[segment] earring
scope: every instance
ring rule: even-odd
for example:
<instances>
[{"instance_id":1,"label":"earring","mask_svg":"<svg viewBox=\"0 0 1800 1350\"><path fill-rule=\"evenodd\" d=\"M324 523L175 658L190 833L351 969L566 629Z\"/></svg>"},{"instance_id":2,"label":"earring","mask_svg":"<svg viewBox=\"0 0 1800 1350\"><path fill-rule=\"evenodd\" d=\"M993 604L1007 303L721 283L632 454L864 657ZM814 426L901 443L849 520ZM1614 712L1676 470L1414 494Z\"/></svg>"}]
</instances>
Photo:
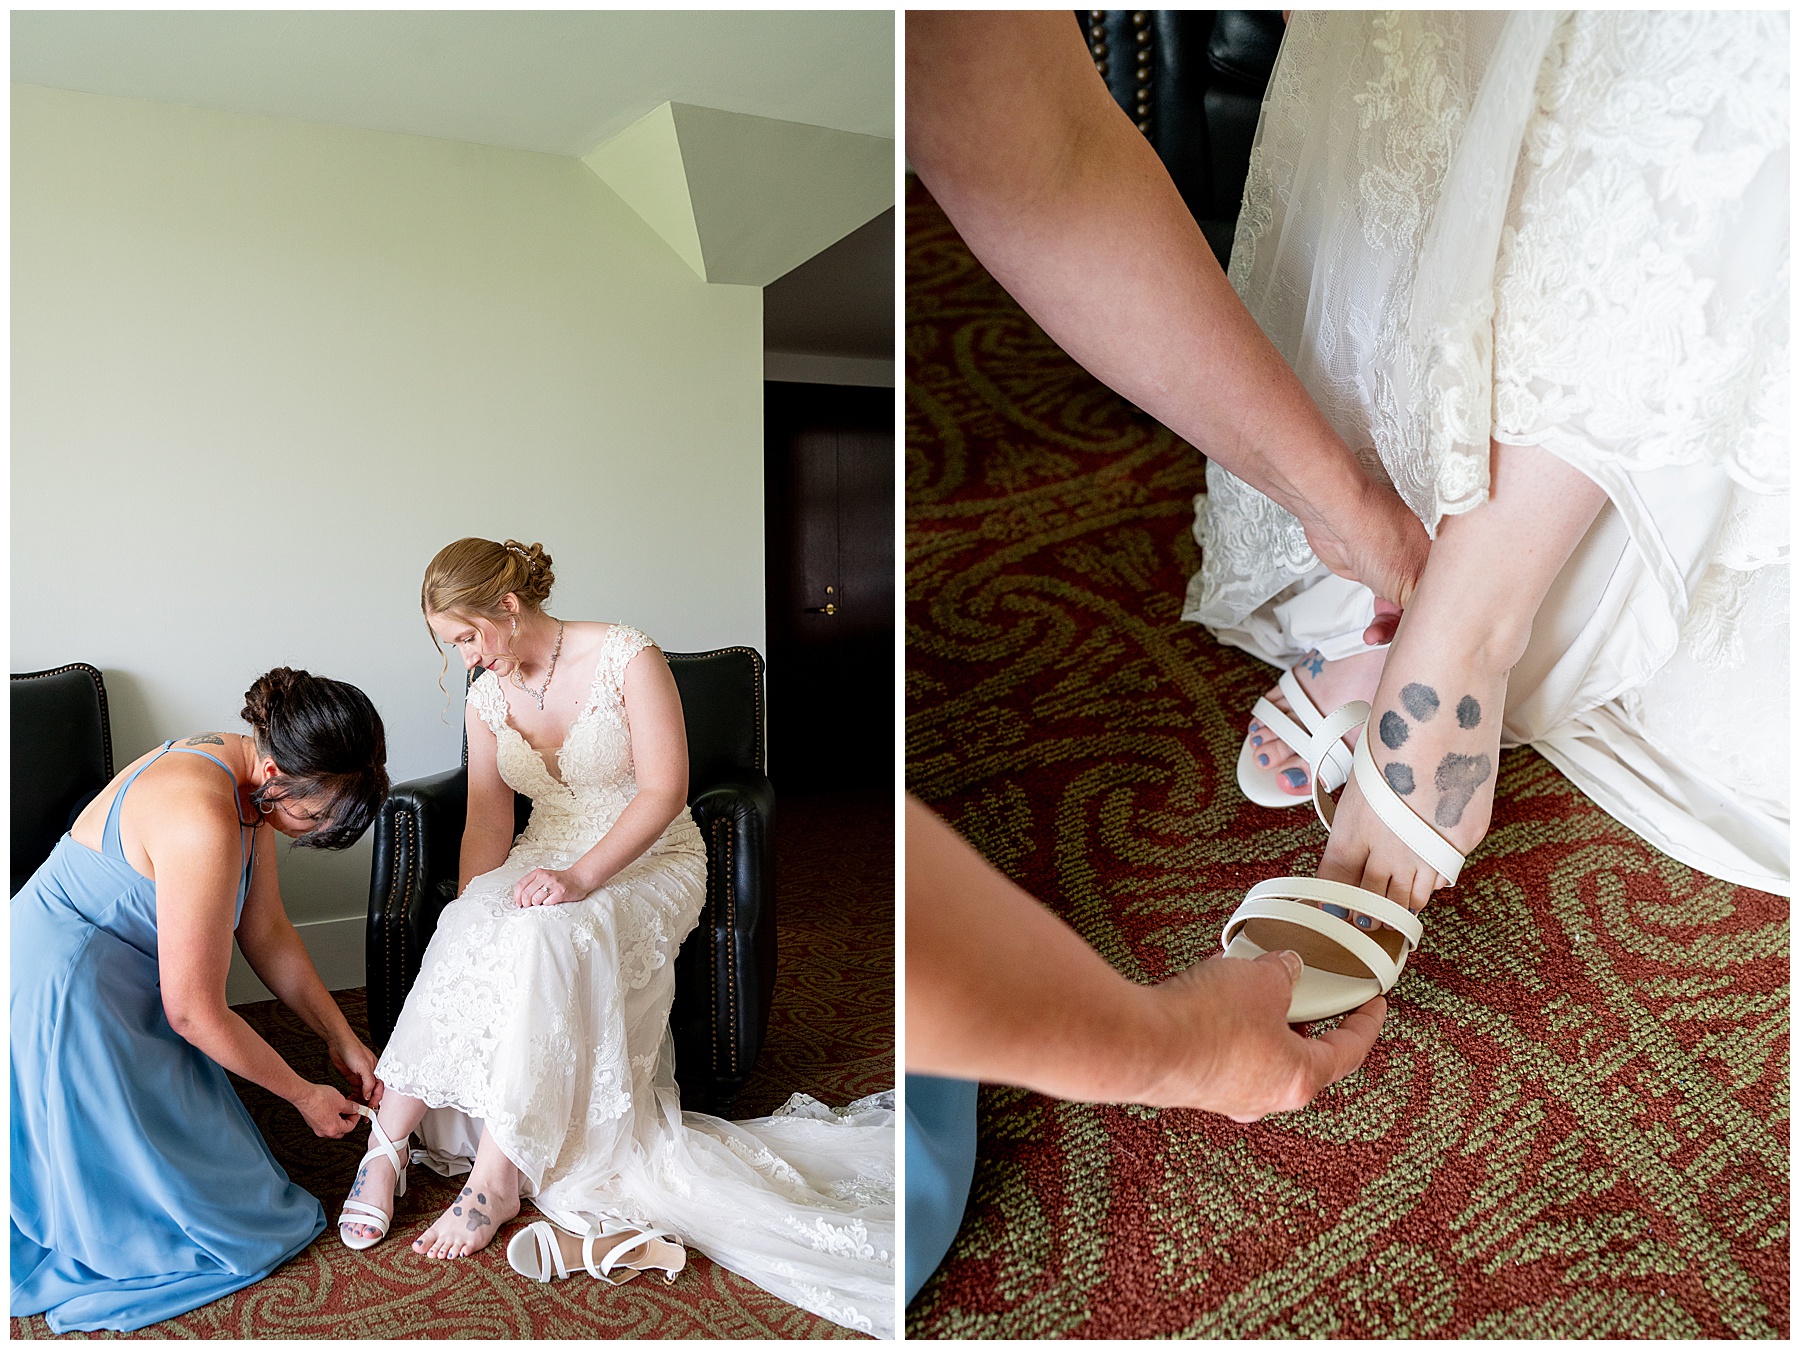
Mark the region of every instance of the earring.
<instances>
[{"instance_id":1,"label":"earring","mask_svg":"<svg viewBox=\"0 0 1800 1350\"><path fill-rule=\"evenodd\" d=\"M273 810L273 804L265 802L258 802L259 810L264 814L270 814Z\"/></svg>"}]
</instances>

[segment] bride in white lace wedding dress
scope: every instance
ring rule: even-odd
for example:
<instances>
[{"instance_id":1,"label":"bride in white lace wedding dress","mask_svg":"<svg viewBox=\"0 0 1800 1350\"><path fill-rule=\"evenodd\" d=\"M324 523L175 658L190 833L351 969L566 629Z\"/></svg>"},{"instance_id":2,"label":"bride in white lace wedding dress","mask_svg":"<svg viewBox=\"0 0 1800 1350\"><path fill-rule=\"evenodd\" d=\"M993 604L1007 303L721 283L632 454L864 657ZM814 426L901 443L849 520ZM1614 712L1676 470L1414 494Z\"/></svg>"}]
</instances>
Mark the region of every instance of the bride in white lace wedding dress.
<instances>
[{"instance_id":1,"label":"bride in white lace wedding dress","mask_svg":"<svg viewBox=\"0 0 1800 1350\"><path fill-rule=\"evenodd\" d=\"M552 574L540 548L465 539L441 552L426 580L427 616L437 634L492 671L469 688L470 821L463 848L463 891L445 910L376 1073L385 1087L378 1123L395 1141L417 1126L424 1146L413 1157L445 1175L471 1174L460 1200L413 1246L425 1255L460 1256L484 1246L524 1198L572 1234L668 1229L729 1270L822 1317L880 1337L893 1334L895 1125L891 1091L834 1110L798 1094L774 1117L734 1122L680 1110L669 1025L676 950L700 917L707 864L701 836L686 808L680 704L662 657L645 635L624 625L564 624L542 613ZM373 1142L352 1197L388 1215L392 1171ZM529 827L508 845L513 791L533 799ZM362 1240L386 1225L345 1212L346 1233ZM564 1240L569 1267L583 1279L580 1243ZM591 664L591 679L556 681L558 659L566 676Z\"/></svg>"},{"instance_id":2,"label":"bride in white lace wedding dress","mask_svg":"<svg viewBox=\"0 0 1800 1350\"><path fill-rule=\"evenodd\" d=\"M1667 853L1724 879L1787 893L1788 19L1785 13L1295 13L1265 99L1228 277L1341 436L1372 451L1402 497L1432 532L1489 502L1490 469L1510 447L1540 447L1599 486L1608 498L1545 596L1505 691L1504 744L1531 743L1602 807ZM1327 663L1360 654L1373 597L1319 565L1293 518L1213 463L1195 528L1204 550L1185 616L1278 666L1315 652Z\"/></svg>"}]
</instances>

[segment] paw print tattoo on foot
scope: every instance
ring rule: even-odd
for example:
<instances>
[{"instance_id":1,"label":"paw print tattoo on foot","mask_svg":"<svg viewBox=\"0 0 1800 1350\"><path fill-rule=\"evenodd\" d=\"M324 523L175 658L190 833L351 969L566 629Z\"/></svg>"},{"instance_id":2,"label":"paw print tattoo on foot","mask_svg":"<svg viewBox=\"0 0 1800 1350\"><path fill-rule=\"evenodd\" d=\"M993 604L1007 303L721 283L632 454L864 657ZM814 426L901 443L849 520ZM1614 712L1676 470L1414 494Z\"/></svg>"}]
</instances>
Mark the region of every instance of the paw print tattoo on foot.
<instances>
[{"instance_id":1,"label":"paw print tattoo on foot","mask_svg":"<svg viewBox=\"0 0 1800 1350\"><path fill-rule=\"evenodd\" d=\"M1412 683L1404 687L1400 693L1401 704L1414 720L1421 723L1428 722L1438 711L1440 702L1437 692L1430 687L1417 683Z\"/></svg>"},{"instance_id":2,"label":"paw print tattoo on foot","mask_svg":"<svg viewBox=\"0 0 1800 1350\"><path fill-rule=\"evenodd\" d=\"M1460 822L1464 811L1477 788L1491 776L1492 766L1490 757L1484 753L1472 756L1450 753L1445 756L1437 768L1434 780L1440 794L1434 817L1440 828L1452 828Z\"/></svg>"},{"instance_id":3,"label":"paw print tattoo on foot","mask_svg":"<svg viewBox=\"0 0 1800 1350\"><path fill-rule=\"evenodd\" d=\"M1399 749L1406 741L1410 734L1410 728L1406 721L1397 713L1390 710L1382 715L1378 728L1381 742L1390 749Z\"/></svg>"},{"instance_id":4,"label":"paw print tattoo on foot","mask_svg":"<svg viewBox=\"0 0 1800 1350\"><path fill-rule=\"evenodd\" d=\"M1458 825L1476 790L1493 775L1492 757L1485 753L1468 755L1452 752L1443 756L1432 777L1440 797L1432 814L1439 828L1448 829ZM1410 683L1400 691L1399 700L1406 713L1417 723L1427 723L1439 710L1442 702L1435 688L1419 683ZM1412 725L1394 709L1383 713L1378 724L1379 740L1390 750L1398 750L1410 740ZM1398 795L1409 796L1417 789L1416 773L1411 765L1394 759L1381 768L1383 778ZM1470 694L1456 704L1455 715L1460 730L1474 730L1481 725L1482 711L1479 702Z\"/></svg>"}]
</instances>

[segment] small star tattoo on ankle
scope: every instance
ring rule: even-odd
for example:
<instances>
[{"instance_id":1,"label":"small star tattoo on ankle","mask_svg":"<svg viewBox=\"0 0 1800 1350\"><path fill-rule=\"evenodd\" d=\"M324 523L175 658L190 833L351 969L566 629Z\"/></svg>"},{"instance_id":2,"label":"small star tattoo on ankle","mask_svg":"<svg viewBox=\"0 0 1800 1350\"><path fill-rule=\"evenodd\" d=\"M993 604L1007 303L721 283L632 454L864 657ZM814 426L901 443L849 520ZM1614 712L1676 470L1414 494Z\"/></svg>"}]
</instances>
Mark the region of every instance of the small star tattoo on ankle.
<instances>
[{"instance_id":1,"label":"small star tattoo on ankle","mask_svg":"<svg viewBox=\"0 0 1800 1350\"><path fill-rule=\"evenodd\" d=\"M1321 675L1325 662L1321 655L1315 651L1305 659L1304 664L1309 674L1316 678Z\"/></svg>"}]
</instances>

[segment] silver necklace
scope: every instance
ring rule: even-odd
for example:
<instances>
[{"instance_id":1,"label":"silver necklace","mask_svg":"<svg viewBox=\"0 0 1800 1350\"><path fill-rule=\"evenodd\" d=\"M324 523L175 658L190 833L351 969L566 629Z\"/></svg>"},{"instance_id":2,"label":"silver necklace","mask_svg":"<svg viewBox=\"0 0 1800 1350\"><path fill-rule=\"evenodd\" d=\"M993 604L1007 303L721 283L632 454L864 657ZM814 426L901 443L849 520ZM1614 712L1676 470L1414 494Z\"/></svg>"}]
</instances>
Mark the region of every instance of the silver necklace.
<instances>
[{"instance_id":1,"label":"silver necklace","mask_svg":"<svg viewBox=\"0 0 1800 1350\"><path fill-rule=\"evenodd\" d=\"M532 690L524 683L519 669L515 669L513 681L517 687L533 698L539 711L543 711L545 703L545 696L554 673L562 644L564 629L564 621L558 620L558 633L543 685L537 690Z\"/></svg>"}]
</instances>

